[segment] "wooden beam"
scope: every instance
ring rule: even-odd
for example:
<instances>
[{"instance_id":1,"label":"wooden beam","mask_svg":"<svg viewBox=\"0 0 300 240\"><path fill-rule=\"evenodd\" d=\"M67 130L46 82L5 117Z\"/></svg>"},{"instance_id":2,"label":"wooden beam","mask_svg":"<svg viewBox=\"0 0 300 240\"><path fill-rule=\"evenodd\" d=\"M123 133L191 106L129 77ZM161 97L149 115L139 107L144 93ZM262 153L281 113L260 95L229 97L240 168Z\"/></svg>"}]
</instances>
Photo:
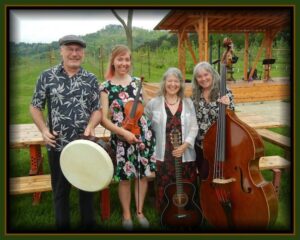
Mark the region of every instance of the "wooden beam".
<instances>
[{"instance_id":1,"label":"wooden beam","mask_svg":"<svg viewBox=\"0 0 300 240\"><path fill-rule=\"evenodd\" d=\"M197 60L196 56L192 47L191 41L190 40L187 35L187 33L184 34L186 34L186 38L184 39L186 39L186 43L190 53L193 59L194 64L196 65L198 61Z\"/></svg>"},{"instance_id":2,"label":"wooden beam","mask_svg":"<svg viewBox=\"0 0 300 240\"><path fill-rule=\"evenodd\" d=\"M264 48L266 44L266 35L265 35L259 50L258 51L258 52L255 59L254 63L253 63L251 71L249 75L249 79L251 79L253 75L256 68L256 66Z\"/></svg>"}]
</instances>

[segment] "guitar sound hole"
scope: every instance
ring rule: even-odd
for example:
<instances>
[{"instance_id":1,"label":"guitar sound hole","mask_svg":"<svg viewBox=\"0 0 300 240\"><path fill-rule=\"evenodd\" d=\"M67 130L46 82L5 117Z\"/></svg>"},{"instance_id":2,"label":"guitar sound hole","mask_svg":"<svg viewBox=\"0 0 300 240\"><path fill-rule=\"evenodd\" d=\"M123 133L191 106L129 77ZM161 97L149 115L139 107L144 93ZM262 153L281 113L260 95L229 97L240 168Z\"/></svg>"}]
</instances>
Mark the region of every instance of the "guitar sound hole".
<instances>
[{"instance_id":1,"label":"guitar sound hole","mask_svg":"<svg viewBox=\"0 0 300 240\"><path fill-rule=\"evenodd\" d=\"M173 197L173 204L178 207L185 207L188 202L188 198L187 194L183 193L179 194L174 194Z\"/></svg>"}]
</instances>

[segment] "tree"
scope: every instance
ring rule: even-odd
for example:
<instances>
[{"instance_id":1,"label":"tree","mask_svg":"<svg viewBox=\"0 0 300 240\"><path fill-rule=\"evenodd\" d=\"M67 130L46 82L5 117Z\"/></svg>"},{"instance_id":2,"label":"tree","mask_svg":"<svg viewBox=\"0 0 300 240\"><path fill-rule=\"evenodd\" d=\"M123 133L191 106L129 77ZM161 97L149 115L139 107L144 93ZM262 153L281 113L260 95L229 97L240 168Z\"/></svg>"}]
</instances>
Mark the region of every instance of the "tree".
<instances>
[{"instance_id":1,"label":"tree","mask_svg":"<svg viewBox=\"0 0 300 240\"><path fill-rule=\"evenodd\" d=\"M116 11L112 9L111 11L115 16L121 23L123 26L125 30L128 46L131 51L132 51L133 46L132 33L132 25L133 11L132 9L128 10L127 23L127 25L125 22L119 15Z\"/></svg>"}]
</instances>

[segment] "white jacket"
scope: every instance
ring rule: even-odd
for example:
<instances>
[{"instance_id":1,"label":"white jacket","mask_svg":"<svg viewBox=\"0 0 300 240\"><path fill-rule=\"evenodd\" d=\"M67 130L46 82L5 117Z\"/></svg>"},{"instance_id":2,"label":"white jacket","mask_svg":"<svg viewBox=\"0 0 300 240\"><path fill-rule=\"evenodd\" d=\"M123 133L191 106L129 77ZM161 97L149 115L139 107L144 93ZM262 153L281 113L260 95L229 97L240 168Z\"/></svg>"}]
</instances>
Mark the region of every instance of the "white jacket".
<instances>
[{"instance_id":1,"label":"white jacket","mask_svg":"<svg viewBox=\"0 0 300 240\"><path fill-rule=\"evenodd\" d=\"M166 127L167 115L165 109L165 99L162 95L154 98L149 101L145 108L145 114L148 116L152 123L152 127L155 133L156 139L156 151L155 149L156 156L158 161L164 161L165 148L166 132ZM194 106L190 98L183 98L183 106L182 110L181 117L182 142L186 142L190 144L190 145L183 155L182 161L185 162L195 161L196 157L194 146L195 139L197 135L198 131L198 127L196 117Z\"/></svg>"}]
</instances>

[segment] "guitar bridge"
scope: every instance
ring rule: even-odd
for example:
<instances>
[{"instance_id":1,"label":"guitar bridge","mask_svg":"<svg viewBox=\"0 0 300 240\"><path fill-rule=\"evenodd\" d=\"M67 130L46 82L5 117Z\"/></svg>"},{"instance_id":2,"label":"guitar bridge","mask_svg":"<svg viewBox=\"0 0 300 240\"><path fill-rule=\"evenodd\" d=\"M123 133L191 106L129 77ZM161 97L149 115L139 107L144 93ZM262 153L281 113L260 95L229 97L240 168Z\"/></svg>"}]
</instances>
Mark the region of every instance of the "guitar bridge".
<instances>
[{"instance_id":1,"label":"guitar bridge","mask_svg":"<svg viewBox=\"0 0 300 240\"><path fill-rule=\"evenodd\" d=\"M177 214L176 217L179 219L188 217L187 216L187 214Z\"/></svg>"}]
</instances>

